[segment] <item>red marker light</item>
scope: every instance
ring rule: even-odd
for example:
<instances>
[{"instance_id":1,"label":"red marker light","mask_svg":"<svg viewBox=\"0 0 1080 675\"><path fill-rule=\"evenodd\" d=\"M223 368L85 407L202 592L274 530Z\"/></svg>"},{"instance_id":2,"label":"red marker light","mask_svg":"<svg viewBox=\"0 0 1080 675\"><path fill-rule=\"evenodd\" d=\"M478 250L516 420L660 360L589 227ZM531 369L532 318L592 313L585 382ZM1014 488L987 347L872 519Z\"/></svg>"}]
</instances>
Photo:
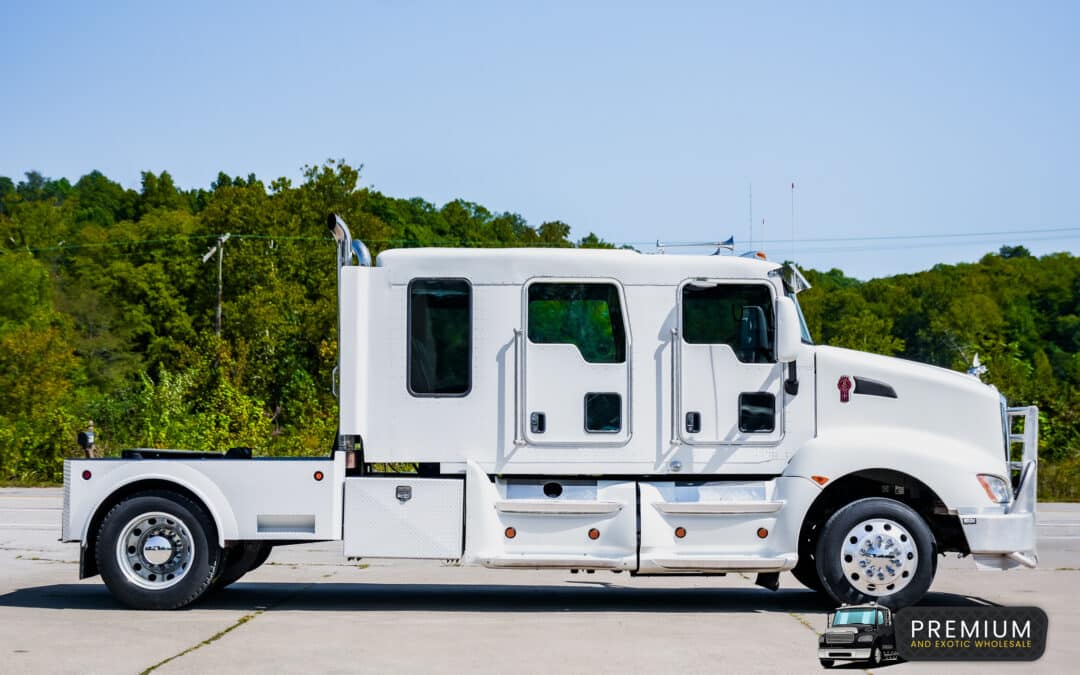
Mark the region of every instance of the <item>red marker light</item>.
<instances>
[{"instance_id":1,"label":"red marker light","mask_svg":"<svg viewBox=\"0 0 1080 675\"><path fill-rule=\"evenodd\" d=\"M600 530L593 528L588 531L588 535L589 539L594 540L598 539L600 535Z\"/></svg>"},{"instance_id":2,"label":"red marker light","mask_svg":"<svg viewBox=\"0 0 1080 675\"><path fill-rule=\"evenodd\" d=\"M90 470L84 470L81 475L84 480L89 480L92 476L92 474Z\"/></svg>"},{"instance_id":3,"label":"red marker light","mask_svg":"<svg viewBox=\"0 0 1080 675\"><path fill-rule=\"evenodd\" d=\"M315 471L313 476L315 481L322 481L324 477L324 473L321 471Z\"/></svg>"}]
</instances>

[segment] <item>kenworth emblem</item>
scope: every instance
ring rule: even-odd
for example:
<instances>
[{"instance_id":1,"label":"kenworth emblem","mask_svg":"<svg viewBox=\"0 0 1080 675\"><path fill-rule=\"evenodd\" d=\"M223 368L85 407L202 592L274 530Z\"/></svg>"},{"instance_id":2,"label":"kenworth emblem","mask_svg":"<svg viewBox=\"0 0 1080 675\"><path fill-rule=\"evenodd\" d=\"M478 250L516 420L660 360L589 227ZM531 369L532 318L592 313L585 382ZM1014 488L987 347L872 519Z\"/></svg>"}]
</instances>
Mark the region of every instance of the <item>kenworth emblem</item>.
<instances>
[{"instance_id":1,"label":"kenworth emblem","mask_svg":"<svg viewBox=\"0 0 1080 675\"><path fill-rule=\"evenodd\" d=\"M852 386L851 380L848 376L844 375L839 378L837 385L840 393L840 400L843 404L849 402L849 397Z\"/></svg>"}]
</instances>

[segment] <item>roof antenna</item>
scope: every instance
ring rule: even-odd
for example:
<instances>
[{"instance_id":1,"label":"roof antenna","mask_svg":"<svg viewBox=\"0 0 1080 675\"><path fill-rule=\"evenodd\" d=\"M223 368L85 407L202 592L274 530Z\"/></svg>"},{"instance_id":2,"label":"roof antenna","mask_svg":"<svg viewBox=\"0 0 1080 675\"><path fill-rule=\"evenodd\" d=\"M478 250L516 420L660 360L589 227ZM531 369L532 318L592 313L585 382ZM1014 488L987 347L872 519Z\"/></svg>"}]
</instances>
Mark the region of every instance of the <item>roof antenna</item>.
<instances>
[{"instance_id":1,"label":"roof antenna","mask_svg":"<svg viewBox=\"0 0 1080 675\"><path fill-rule=\"evenodd\" d=\"M749 187L749 245L752 250L753 247L753 212L752 189L752 182L750 182Z\"/></svg>"},{"instance_id":2,"label":"roof antenna","mask_svg":"<svg viewBox=\"0 0 1080 675\"><path fill-rule=\"evenodd\" d=\"M794 264L796 257L795 219L795 183L791 182L791 231L792 261Z\"/></svg>"}]
</instances>

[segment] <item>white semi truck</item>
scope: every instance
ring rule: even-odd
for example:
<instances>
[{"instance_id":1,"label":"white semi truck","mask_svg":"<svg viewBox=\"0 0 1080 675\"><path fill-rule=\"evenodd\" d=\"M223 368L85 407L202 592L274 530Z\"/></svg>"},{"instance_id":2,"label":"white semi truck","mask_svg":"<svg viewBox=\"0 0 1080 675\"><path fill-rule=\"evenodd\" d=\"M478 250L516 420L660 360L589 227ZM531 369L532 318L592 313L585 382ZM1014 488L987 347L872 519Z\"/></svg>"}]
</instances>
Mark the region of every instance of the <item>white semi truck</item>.
<instances>
[{"instance_id":1,"label":"white semi truck","mask_svg":"<svg viewBox=\"0 0 1080 675\"><path fill-rule=\"evenodd\" d=\"M496 568L606 570L641 575L757 573L757 583L775 589L783 570L841 604L876 602L894 609L917 602L930 588L940 553L969 553L980 568L1035 567L1037 409L1008 407L996 389L971 376L913 362L812 344L795 295L808 286L799 271L752 256L645 255L629 250L417 249L385 251L374 266L363 244L352 240L344 221L330 217L338 244L340 429L333 451L321 458L261 458L240 447L224 454L142 449L114 458L65 461L62 541L81 543L80 578L100 574L116 599L134 608L178 608L230 583L263 562L274 545L341 540L347 558L428 558ZM378 471L395 466L417 467L410 474Z\"/></svg>"}]
</instances>

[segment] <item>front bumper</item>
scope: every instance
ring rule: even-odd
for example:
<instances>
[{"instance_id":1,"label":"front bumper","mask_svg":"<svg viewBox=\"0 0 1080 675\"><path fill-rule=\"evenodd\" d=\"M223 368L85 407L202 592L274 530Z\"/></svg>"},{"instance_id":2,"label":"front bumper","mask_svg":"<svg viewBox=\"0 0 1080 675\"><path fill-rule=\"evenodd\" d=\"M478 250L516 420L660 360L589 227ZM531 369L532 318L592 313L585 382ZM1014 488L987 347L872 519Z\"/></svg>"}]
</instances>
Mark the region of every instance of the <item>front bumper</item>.
<instances>
[{"instance_id":1,"label":"front bumper","mask_svg":"<svg viewBox=\"0 0 1080 675\"><path fill-rule=\"evenodd\" d=\"M842 659L859 660L869 660L871 655L871 648L848 648L833 646L834 647L818 648L818 658L823 659L838 660Z\"/></svg>"},{"instance_id":2,"label":"front bumper","mask_svg":"<svg viewBox=\"0 0 1080 675\"><path fill-rule=\"evenodd\" d=\"M1020 566L1037 567L1036 533L1037 473L1038 457L1038 408L1032 407L1007 409L1008 434L1010 450L1012 443L1023 443L1021 462L1010 462L1010 468L1020 470L1012 501L1008 504L986 508L958 508L957 512L971 553L979 569L1009 569ZM1024 433L1011 434L1011 420L1016 417L1024 417Z\"/></svg>"}]
</instances>

